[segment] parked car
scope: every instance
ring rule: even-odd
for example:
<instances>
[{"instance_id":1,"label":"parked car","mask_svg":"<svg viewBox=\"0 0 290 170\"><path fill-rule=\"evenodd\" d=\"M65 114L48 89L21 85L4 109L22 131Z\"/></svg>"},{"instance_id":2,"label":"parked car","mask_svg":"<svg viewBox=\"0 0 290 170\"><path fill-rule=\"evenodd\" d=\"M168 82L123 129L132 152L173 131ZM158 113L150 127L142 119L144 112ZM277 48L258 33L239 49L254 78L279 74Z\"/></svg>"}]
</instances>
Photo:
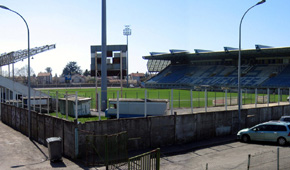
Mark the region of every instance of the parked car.
<instances>
[{"instance_id":1,"label":"parked car","mask_svg":"<svg viewBox=\"0 0 290 170\"><path fill-rule=\"evenodd\" d=\"M270 121L268 122L262 123L255 126L251 128L248 128L240 130L237 134L237 139L242 141L243 142L258 141L277 142L279 146L280 145L283 146L290 142L290 122Z\"/></svg>"},{"instance_id":2,"label":"parked car","mask_svg":"<svg viewBox=\"0 0 290 170\"><path fill-rule=\"evenodd\" d=\"M279 121L288 122L290 122L290 116L282 116Z\"/></svg>"}]
</instances>

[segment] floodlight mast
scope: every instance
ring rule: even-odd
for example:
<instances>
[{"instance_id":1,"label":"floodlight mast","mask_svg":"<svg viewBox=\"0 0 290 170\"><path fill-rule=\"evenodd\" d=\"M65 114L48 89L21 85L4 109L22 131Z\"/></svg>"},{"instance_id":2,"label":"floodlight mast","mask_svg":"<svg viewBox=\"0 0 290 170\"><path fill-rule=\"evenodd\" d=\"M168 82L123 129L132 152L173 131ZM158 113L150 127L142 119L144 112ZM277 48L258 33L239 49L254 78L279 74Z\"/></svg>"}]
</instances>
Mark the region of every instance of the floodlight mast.
<instances>
[{"instance_id":1,"label":"floodlight mast","mask_svg":"<svg viewBox=\"0 0 290 170\"><path fill-rule=\"evenodd\" d=\"M127 78L127 89L129 87L128 80L128 36L132 34L131 33L130 25L125 25L125 29L123 31L123 35L127 36L127 45L126 60L126 67L127 73L126 78L127 76L126 80Z\"/></svg>"},{"instance_id":2,"label":"floodlight mast","mask_svg":"<svg viewBox=\"0 0 290 170\"><path fill-rule=\"evenodd\" d=\"M238 113L239 119L238 126L240 130L241 128L241 83L240 79L241 75L241 30L242 22L245 16L248 12L250 10L256 6L264 3L265 2L267 1L265 0L263 0L259 2L249 8L243 15L240 21L239 32L239 48L238 65Z\"/></svg>"},{"instance_id":3,"label":"floodlight mast","mask_svg":"<svg viewBox=\"0 0 290 170\"><path fill-rule=\"evenodd\" d=\"M107 58L107 42L106 35L107 37L106 26L106 0L102 0L102 48L101 46L102 50L101 67L101 104L101 110L104 111L107 109L107 66L106 62Z\"/></svg>"},{"instance_id":4,"label":"floodlight mast","mask_svg":"<svg viewBox=\"0 0 290 170\"><path fill-rule=\"evenodd\" d=\"M31 137L31 109L30 105L31 101L31 95L30 90L31 86L30 79L30 37L29 28L27 23L25 19L17 12L8 8L8 7L1 5L0 4L0 8L10 11L16 14L21 17L25 24L27 28L28 44L28 135L30 139Z\"/></svg>"}]
</instances>

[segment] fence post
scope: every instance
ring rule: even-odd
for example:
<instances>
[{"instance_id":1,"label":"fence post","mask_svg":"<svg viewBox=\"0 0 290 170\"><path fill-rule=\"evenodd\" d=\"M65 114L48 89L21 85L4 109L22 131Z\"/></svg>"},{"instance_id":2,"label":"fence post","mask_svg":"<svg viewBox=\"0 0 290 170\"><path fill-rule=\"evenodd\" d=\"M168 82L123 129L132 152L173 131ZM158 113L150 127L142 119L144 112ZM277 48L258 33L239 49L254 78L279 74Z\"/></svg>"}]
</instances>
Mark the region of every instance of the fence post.
<instances>
[{"instance_id":1,"label":"fence post","mask_svg":"<svg viewBox=\"0 0 290 170\"><path fill-rule=\"evenodd\" d=\"M59 103L58 98L58 91L56 91L56 117L58 117L58 101Z\"/></svg>"},{"instance_id":2,"label":"fence post","mask_svg":"<svg viewBox=\"0 0 290 170\"><path fill-rule=\"evenodd\" d=\"M243 106L243 90L241 89L240 95L241 93L240 98L241 99L239 99L241 104L240 107L242 110Z\"/></svg>"},{"instance_id":3,"label":"fence post","mask_svg":"<svg viewBox=\"0 0 290 170\"><path fill-rule=\"evenodd\" d=\"M207 89L205 87L205 112L207 112Z\"/></svg>"},{"instance_id":4,"label":"fence post","mask_svg":"<svg viewBox=\"0 0 290 170\"><path fill-rule=\"evenodd\" d=\"M48 91L47 105L47 114L49 114L49 108L50 102L49 104L50 96L50 92Z\"/></svg>"},{"instance_id":5,"label":"fence post","mask_svg":"<svg viewBox=\"0 0 290 170\"><path fill-rule=\"evenodd\" d=\"M190 96L191 108L191 112L193 115L193 102L192 89L190 91Z\"/></svg>"},{"instance_id":6,"label":"fence post","mask_svg":"<svg viewBox=\"0 0 290 170\"><path fill-rule=\"evenodd\" d=\"M40 112L39 110L40 114L42 112L42 108L41 107L42 101L41 92L39 90L40 96L40 104L39 102L40 108Z\"/></svg>"},{"instance_id":7,"label":"fence post","mask_svg":"<svg viewBox=\"0 0 290 170\"><path fill-rule=\"evenodd\" d=\"M101 96L99 92L98 95L98 108L99 118L99 122L101 119Z\"/></svg>"},{"instance_id":8,"label":"fence post","mask_svg":"<svg viewBox=\"0 0 290 170\"><path fill-rule=\"evenodd\" d=\"M278 88L278 105L280 105L280 88Z\"/></svg>"},{"instance_id":9,"label":"fence post","mask_svg":"<svg viewBox=\"0 0 290 170\"><path fill-rule=\"evenodd\" d=\"M36 93L34 89L34 101L33 107L34 105L33 110L36 111L36 103L35 98L36 100L36 94L35 93Z\"/></svg>"},{"instance_id":10,"label":"fence post","mask_svg":"<svg viewBox=\"0 0 290 170\"><path fill-rule=\"evenodd\" d=\"M250 168L250 164L251 154L249 154L248 157L248 161L247 170L251 169Z\"/></svg>"},{"instance_id":11,"label":"fence post","mask_svg":"<svg viewBox=\"0 0 290 170\"><path fill-rule=\"evenodd\" d=\"M215 101L214 106L216 106L216 91L215 94Z\"/></svg>"},{"instance_id":12,"label":"fence post","mask_svg":"<svg viewBox=\"0 0 290 170\"><path fill-rule=\"evenodd\" d=\"M117 119L119 119L119 91L117 91Z\"/></svg>"},{"instance_id":13,"label":"fence post","mask_svg":"<svg viewBox=\"0 0 290 170\"><path fill-rule=\"evenodd\" d=\"M17 109L19 106L18 97L18 93L16 93L16 103ZM35 112L35 107L34 110Z\"/></svg>"},{"instance_id":14,"label":"fence post","mask_svg":"<svg viewBox=\"0 0 290 170\"><path fill-rule=\"evenodd\" d=\"M225 89L225 110L227 110L227 89Z\"/></svg>"},{"instance_id":15,"label":"fence post","mask_svg":"<svg viewBox=\"0 0 290 170\"><path fill-rule=\"evenodd\" d=\"M66 120L68 120L68 92L66 90Z\"/></svg>"},{"instance_id":16,"label":"fence post","mask_svg":"<svg viewBox=\"0 0 290 170\"><path fill-rule=\"evenodd\" d=\"M173 89L171 89L171 115L173 115Z\"/></svg>"},{"instance_id":17,"label":"fence post","mask_svg":"<svg viewBox=\"0 0 290 170\"><path fill-rule=\"evenodd\" d=\"M77 123L78 121L78 93L76 90L76 92L75 96L76 94L75 99L75 116Z\"/></svg>"},{"instance_id":18,"label":"fence post","mask_svg":"<svg viewBox=\"0 0 290 170\"><path fill-rule=\"evenodd\" d=\"M145 90L145 94L144 107L144 117L147 117L147 90Z\"/></svg>"},{"instance_id":19,"label":"fence post","mask_svg":"<svg viewBox=\"0 0 290 170\"><path fill-rule=\"evenodd\" d=\"M257 108L257 88L255 88L255 108Z\"/></svg>"},{"instance_id":20,"label":"fence post","mask_svg":"<svg viewBox=\"0 0 290 170\"><path fill-rule=\"evenodd\" d=\"M269 93L269 88L267 88L267 107L269 107L270 98Z\"/></svg>"},{"instance_id":21,"label":"fence post","mask_svg":"<svg viewBox=\"0 0 290 170\"><path fill-rule=\"evenodd\" d=\"M179 91L179 109L180 107L180 89Z\"/></svg>"},{"instance_id":22,"label":"fence post","mask_svg":"<svg viewBox=\"0 0 290 170\"><path fill-rule=\"evenodd\" d=\"M160 148L157 148L156 159L156 170L160 170Z\"/></svg>"}]
</instances>

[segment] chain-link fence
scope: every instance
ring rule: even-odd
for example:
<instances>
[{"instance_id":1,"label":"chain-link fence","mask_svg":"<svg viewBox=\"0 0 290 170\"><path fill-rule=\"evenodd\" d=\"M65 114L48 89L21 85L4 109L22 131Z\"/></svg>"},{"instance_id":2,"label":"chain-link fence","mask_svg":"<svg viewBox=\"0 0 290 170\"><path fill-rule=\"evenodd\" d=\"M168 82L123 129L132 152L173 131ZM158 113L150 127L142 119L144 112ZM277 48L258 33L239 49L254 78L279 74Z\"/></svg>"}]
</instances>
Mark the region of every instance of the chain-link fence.
<instances>
[{"instance_id":1,"label":"chain-link fence","mask_svg":"<svg viewBox=\"0 0 290 170\"><path fill-rule=\"evenodd\" d=\"M196 88L192 90L168 89L138 89L134 88L128 89L113 88L107 90L107 99L117 99L117 93L119 93L119 98L148 99L167 99L172 102L173 108L188 108L192 107L197 108L205 107L228 106L233 106L238 104L238 93L236 88L222 88L218 89L214 88ZM288 88L243 88L241 91L241 102L243 105L248 104L264 104L286 102L288 101L288 97L290 92ZM65 96L67 92L69 95L74 94L78 90L78 96L91 99L90 106L92 108L96 108L98 105L97 101L102 98L99 95L97 99L95 89L62 89L64 90L57 89L59 90L47 90L43 92L49 93L52 98L56 98L56 91L59 93L58 97ZM101 95L99 88L98 90L98 94Z\"/></svg>"}]
</instances>

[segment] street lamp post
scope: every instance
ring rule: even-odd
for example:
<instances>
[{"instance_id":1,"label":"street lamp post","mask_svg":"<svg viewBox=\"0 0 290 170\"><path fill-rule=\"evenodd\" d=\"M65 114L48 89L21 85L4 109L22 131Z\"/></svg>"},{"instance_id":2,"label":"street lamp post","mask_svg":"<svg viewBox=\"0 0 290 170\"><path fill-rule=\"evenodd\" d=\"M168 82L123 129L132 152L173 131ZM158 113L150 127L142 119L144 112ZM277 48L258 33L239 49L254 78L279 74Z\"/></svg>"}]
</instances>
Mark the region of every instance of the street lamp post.
<instances>
[{"instance_id":1,"label":"street lamp post","mask_svg":"<svg viewBox=\"0 0 290 170\"><path fill-rule=\"evenodd\" d=\"M29 28L27 23L25 19L17 12L8 8L8 7L1 5L0 4L0 8L10 11L17 14L17 15L21 17L25 24L27 28L28 42L28 50L27 48L28 56L28 135L30 139L31 137L31 105L30 107L31 99L31 94L30 90L31 86L30 79L30 37Z\"/></svg>"},{"instance_id":2,"label":"street lamp post","mask_svg":"<svg viewBox=\"0 0 290 170\"><path fill-rule=\"evenodd\" d=\"M131 35L131 30L129 25L125 25L125 29L123 31L123 35L127 36L127 47L126 58L126 62L127 76L126 74L127 78L127 89L129 87L128 82L128 36Z\"/></svg>"},{"instance_id":3,"label":"street lamp post","mask_svg":"<svg viewBox=\"0 0 290 170\"><path fill-rule=\"evenodd\" d=\"M264 3L265 2L267 1L265 0L263 0L254 5L249 8L243 15L240 22L239 31L239 48L238 65L238 107L239 123L239 130L241 127L241 84L240 80L241 74L241 30L242 22L245 16L248 12L250 10L256 6Z\"/></svg>"}]
</instances>

